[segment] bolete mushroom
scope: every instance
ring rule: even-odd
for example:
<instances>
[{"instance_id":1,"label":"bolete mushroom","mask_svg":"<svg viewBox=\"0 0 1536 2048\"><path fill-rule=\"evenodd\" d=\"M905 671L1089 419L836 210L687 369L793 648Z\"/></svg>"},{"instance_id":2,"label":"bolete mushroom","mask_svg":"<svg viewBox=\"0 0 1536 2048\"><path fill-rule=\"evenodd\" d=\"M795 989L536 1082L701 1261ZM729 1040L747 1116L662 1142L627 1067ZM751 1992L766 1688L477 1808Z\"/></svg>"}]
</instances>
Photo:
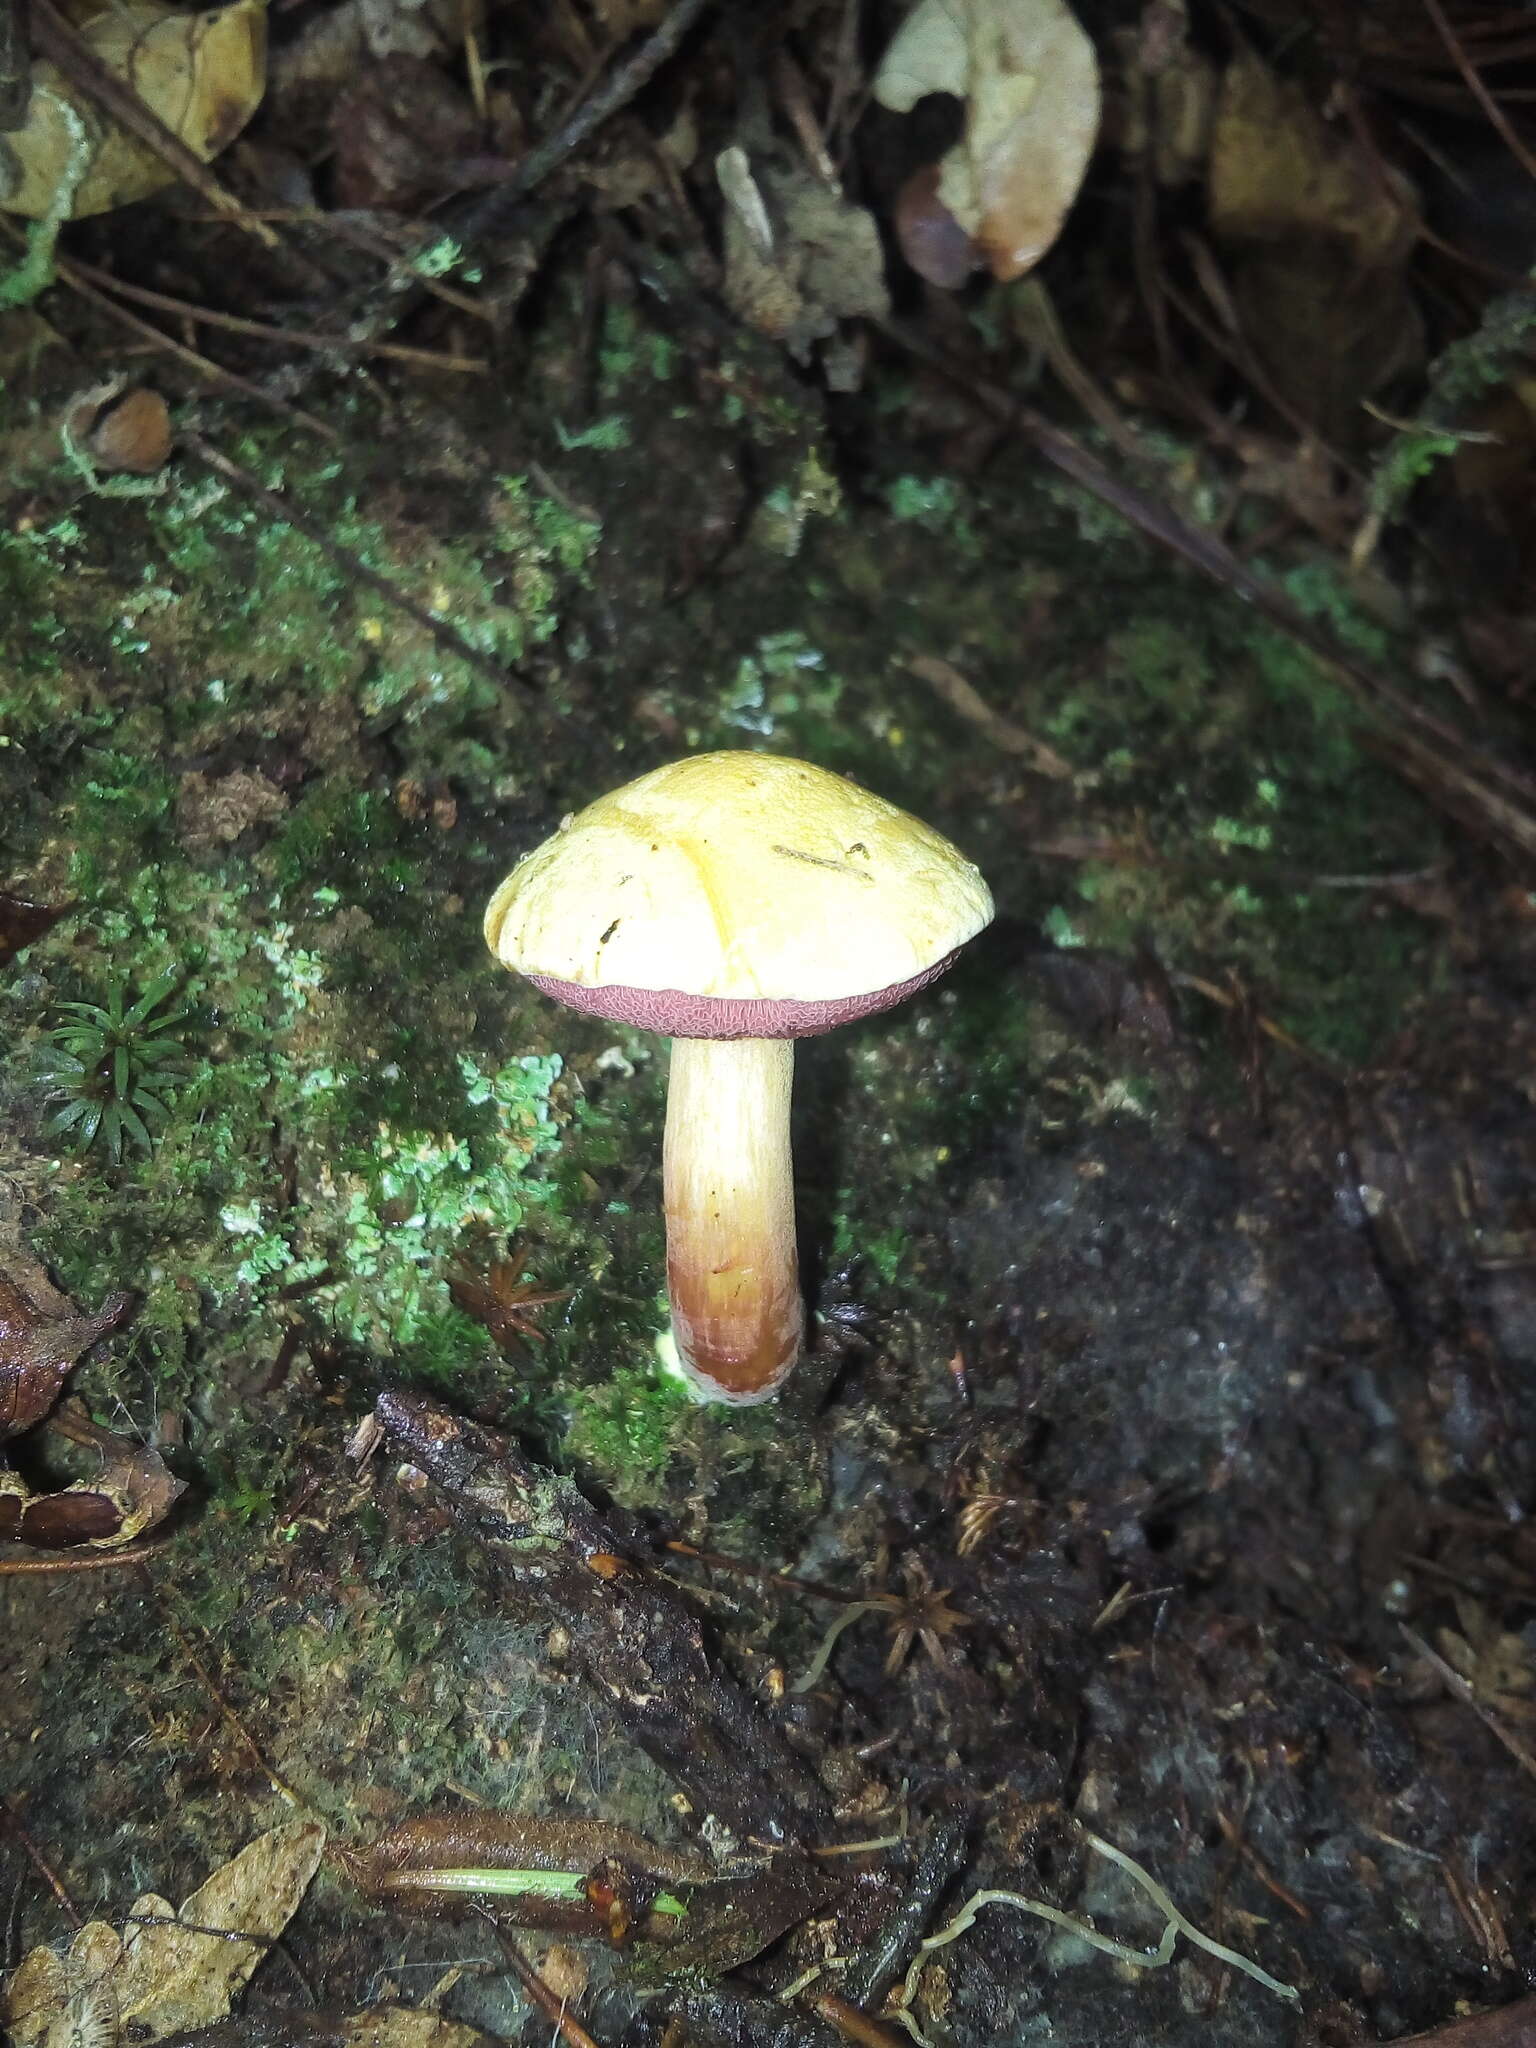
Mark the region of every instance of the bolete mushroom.
<instances>
[{"instance_id":1,"label":"bolete mushroom","mask_svg":"<svg viewBox=\"0 0 1536 2048\"><path fill-rule=\"evenodd\" d=\"M500 962L571 1008L669 1035L673 1040L664 1149L668 1287L677 1360L701 1399L748 1405L771 1397L796 1362L804 1330L796 1258L790 1142L793 1040L887 1008L934 980L993 914L983 877L946 839L893 805L832 773L797 760L746 752L718 752L667 765L592 803L521 860L495 893L484 916L485 938Z\"/></svg>"}]
</instances>

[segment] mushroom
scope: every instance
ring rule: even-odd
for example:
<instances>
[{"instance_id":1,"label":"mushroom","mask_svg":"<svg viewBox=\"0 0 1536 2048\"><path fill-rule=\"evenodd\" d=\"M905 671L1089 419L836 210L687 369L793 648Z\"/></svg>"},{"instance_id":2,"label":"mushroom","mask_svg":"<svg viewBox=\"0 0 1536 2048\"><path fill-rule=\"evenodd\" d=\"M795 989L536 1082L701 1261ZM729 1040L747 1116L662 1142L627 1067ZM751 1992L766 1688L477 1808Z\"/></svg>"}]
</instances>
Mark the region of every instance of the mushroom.
<instances>
[{"instance_id":1,"label":"mushroom","mask_svg":"<svg viewBox=\"0 0 1536 2048\"><path fill-rule=\"evenodd\" d=\"M549 996L579 1010L673 1037L664 1151L668 1287L677 1360L699 1399L745 1405L769 1399L797 1361L804 1333L795 1246L790 1130L793 1040L890 1007L935 979L992 916L992 898L979 872L943 837L891 804L826 770L795 760L748 752L717 752L667 765L592 803L521 860L491 898L483 925L491 952Z\"/></svg>"}]
</instances>

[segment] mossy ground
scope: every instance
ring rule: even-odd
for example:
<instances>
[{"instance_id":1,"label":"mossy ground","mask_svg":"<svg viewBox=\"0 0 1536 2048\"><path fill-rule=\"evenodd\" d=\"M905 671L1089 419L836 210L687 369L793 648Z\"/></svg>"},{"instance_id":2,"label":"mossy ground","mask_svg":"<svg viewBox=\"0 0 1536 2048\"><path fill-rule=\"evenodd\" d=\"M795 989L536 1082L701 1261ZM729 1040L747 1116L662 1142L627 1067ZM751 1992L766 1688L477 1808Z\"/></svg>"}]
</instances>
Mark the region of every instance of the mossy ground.
<instances>
[{"instance_id":1,"label":"mossy ground","mask_svg":"<svg viewBox=\"0 0 1536 2048\"><path fill-rule=\"evenodd\" d=\"M0 983L6 1216L84 1306L131 1287L137 1319L78 1379L102 1420L159 1434L193 1489L157 1595L218 1658L233 1700L277 1770L344 1825L459 1789L498 1800L570 1798L655 1828L656 1785L540 1682L538 1646L464 1613L459 1552L411 1548L341 1449L381 1383L412 1383L528 1436L623 1503L769 1565L791 1558L833 1494L827 1463L783 1411L698 1411L654 1371L663 1268L657 1204L664 1051L645 1037L557 1011L492 965L479 936L480 907L503 871L567 809L680 749L770 746L855 774L957 837L993 880L1001 921L941 989L802 1053L796 1126L808 1268L822 1285L840 1270L922 1367L883 1428L916 1428L950 1394L941 1363L993 1304L966 1298L949 1253L949 1218L1016 1126L1058 1143L1113 1116L1155 1122L1169 1071L1134 1037L1085 1045L1046 1004L1025 956L1043 946L1155 957L1169 973L1239 989L1308 1047L1340 1063L1367 1061L1442 971L1439 931L1358 877L1431 865L1441 846L1431 815L1360 744L1348 701L1310 658L1005 450L979 479L956 481L918 444L858 477L775 355L748 350L705 373L627 315L608 331L595 420L576 420L567 352L551 339L516 403L412 401L386 436L365 394L343 396L336 449L264 422L224 445L260 481L533 689L499 688L305 537L181 460L156 496L100 498L61 466L0 529L0 794L8 819L5 884L69 909ZM91 1589L85 1635L26 1680L43 1741L11 1754L64 1834L102 1789L57 1769L85 1734L139 1760L121 1782L119 1861L141 1868L143 1787L160 1784L189 1880L231 1783L257 1796L262 1776L195 1681L159 1611ZM59 1007L174 974L189 1013L168 1125L147 1155L68 1157L50 1143L32 1064ZM513 1239L556 1302L541 1314L546 1338L499 1352L449 1288L460 1264L484 1272ZM1071 763L1070 782L1044 781L938 703L904 662L936 653ZM1191 993L1178 1022L1217 1090L1240 1080L1220 1009ZM1369 632L1323 569L1300 568L1292 594ZM7 1593L23 1630L38 1588L15 1580Z\"/></svg>"}]
</instances>

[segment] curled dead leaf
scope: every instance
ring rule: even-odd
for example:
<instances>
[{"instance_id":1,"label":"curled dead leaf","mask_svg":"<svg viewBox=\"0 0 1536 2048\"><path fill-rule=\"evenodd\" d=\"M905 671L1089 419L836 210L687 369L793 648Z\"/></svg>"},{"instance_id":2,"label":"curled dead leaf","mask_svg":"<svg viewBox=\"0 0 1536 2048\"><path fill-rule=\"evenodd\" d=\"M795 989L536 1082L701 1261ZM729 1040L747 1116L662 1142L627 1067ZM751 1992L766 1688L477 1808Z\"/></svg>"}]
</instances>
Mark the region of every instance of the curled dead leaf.
<instances>
[{"instance_id":1,"label":"curled dead leaf","mask_svg":"<svg viewBox=\"0 0 1536 2048\"><path fill-rule=\"evenodd\" d=\"M33 1427L51 1412L71 1368L95 1343L125 1320L131 1305L131 1295L114 1295L97 1315L82 1315L51 1284L40 1268L13 1255L0 1271L0 1443Z\"/></svg>"},{"instance_id":2,"label":"curled dead leaf","mask_svg":"<svg viewBox=\"0 0 1536 2048\"><path fill-rule=\"evenodd\" d=\"M48 1425L49 1430L97 1453L100 1468L89 1478L50 1492L34 1493L17 1472L0 1468L0 1540L53 1551L86 1547L103 1551L127 1545L161 1522L185 1490L154 1449L133 1442L92 1422L79 1402L69 1402Z\"/></svg>"},{"instance_id":3,"label":"curled dead leaf","mask_svg":"<svg viewBox=\"0 0 1536 2048\"><path fill-rule=\"evenodd\" d=\"M50 907L4 891L0 891L0 966L6 965L18 953L46 934L64 913L64 906Z\"/></svg>"},{"instance_id":4,"label":"curled dead leaf","mask_svg":"<svg viewBox=\"0 0 1536 2048\"><path fill-rule=\"evenodd\" d=\"M906 112L931 93L948 93L965 101L965 131L940 164L937 198L973 241L995 277L1005 281L1021 276L1037 263L1054 242L1083 181L1098 133L1101 95L1096 52L1065 0L921 0L889 46L874 81L874 97L891 111Z\"/></svg>"},{"instance_id":5,"label":"curled dead leaf","mask_svg":"<svg viewBox=\"0 0 1536 2048\"><path fill-rule=\"evenodd\" d=\"M172 438L169 407L158 393L141 386L124 389L123 381L118 379L83 393L70 404L66 421L71 438L98 472L151 475L163 468L171 452Z\"/></svg>"},{"instance_id":6,"label":"curled dead leaf","mask_svg":"<svg viewBox=\"0 0 1536 2048\"><path fill-rule=\"evenodd\" d=\"M142 0L129 0L85 24L82 35L96 56L129 85L173 134L204 162L211 160L240 132L260 102L265 86L266 0L239 0L225 9L191 15ZM64 217L79 218L137 201L173 182L173 174L155 153L98 114L52 64L40 62L33 67L33 91L26 125L0 139L0 210L40 219L55 209L62 191L70 194Z\"/></svg>"}]
</instances>

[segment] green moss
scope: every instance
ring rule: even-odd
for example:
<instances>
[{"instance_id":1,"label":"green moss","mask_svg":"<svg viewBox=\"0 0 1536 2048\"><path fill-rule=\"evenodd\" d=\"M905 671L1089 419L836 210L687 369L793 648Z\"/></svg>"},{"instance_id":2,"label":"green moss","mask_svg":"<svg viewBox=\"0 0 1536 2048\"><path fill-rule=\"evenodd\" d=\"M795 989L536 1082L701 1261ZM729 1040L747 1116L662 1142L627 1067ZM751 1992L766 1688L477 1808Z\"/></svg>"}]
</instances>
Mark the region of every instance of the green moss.
<instances>
[{"instance_id":1,"label":"green moss","mask_svg":"<svg viewBox=\"0 0 1536 2048\"><path fill-rule=\"evenodd\" d=\"M448 1302L442 1265L471 1229L503 1233L517 1229L529 1203L540 1199L528 1171L560 1142L550 1094L562 1066L558 1057L521 1056L488 1075L468 1056L460 1057L465 1107L482 1114L461 1117L457 1131L401 1129L382 1119L364 1132L357 1117L348 1125L358 1138L342 1145L339 1169L320 1175L304 1215L282 1234L293 1258L323 1259L338 1275L319 1292L319 1300L348 1341L373 1348L417 1343L430 1317L440 1331Z\"/></svg>"},{"instance_id":2,"label":"green moss","mask_svg":"<svg viewBox=\"0 0 1536 2048\"><path fill-rule=\"evenodd\" d=\"M624 1501L632 1505L647 1496L670 1462L679 1426L697 1412L685 1388L673 1376L664 1374L653 1364L620 1368L604 1381L579 1391L570 1403L570 1419L564 1446L566 1457L596 1473Z\"/></svg>"}]
</instances>

